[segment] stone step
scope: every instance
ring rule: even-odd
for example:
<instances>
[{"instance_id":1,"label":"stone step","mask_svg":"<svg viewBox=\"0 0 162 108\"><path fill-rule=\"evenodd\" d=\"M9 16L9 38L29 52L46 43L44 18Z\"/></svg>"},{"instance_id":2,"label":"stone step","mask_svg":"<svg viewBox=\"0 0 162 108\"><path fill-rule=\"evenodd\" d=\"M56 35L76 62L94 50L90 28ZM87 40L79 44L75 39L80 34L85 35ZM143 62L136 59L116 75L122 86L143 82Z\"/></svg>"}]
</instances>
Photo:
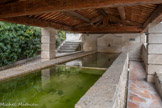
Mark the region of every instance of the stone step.
<instances>
[{"instance_id":1,"label":"stone step","mask_svg":"<svg viewBox=\"0 0 162 108\"><path fill-rule=\"evenodd\" d=\"M79 45L81 43L66 43L66 42L63 44L70 45Z\"/></svg>"},{"instance_id":2,"label":"stone step","mask_svg":"<svg viewBox=\"0 0 162 108\"><path fill-rule=\"evenodd\" d=\"M60 50L57 52L66 53L71 52L75 52L75 50Z\"/></svg>"},{"instance_id":3,"label":"stone step","mask_svg":"<svg viewBox=\"0 0 162 108\"><path fill-rule=\"evenodd\" d=\"M76 50L76 48L60 48L60 50Z\"/></svg>"},{"instance_id":4,"label":"stone step","mask_svg":"<svg viewBox=\"0 0 162 108\"><path fill-rule=\"evenodd\" d=\"M80 44L63 44L63 46L78 46Z\"/></svg>"},{"instance_id":5,"label":"stone step","mask_svg":"<svg viewBox=\"0 0 162 108\"><path fill-rule=\"evenodd\" d=\"M71 42L67 41L64 43L82 43L80 42Z\"/></svg>"},{"instance_id":6,"label":"stone step","mask_svg":"<svg viewBox=\"0 0 162 108\"><path fill-rule=\"evenodd\" d=\"M62 46L78 46L80 44L65 44Z\"/></svg>"},{"instance_id":7,"label":"stone step","mask_svg":"<svg viewBox=\"0 0 162 108\"><path fill-rule=\"evenodd\" d=\"M77 48L79 46L61 46L61 48Z\"/></svg>"},{"instance_id":8,"label":"stone step","mask_svg":"<svg viewBox=\"0 0 162 108\"><path fill-rule=\"evenodd\" d=\"M66 41L60 48L58 51L58 52L67 53L71 52L75 52L78 47L80 44L80 42L70 42Z\"/></svg>"}]
</instances>

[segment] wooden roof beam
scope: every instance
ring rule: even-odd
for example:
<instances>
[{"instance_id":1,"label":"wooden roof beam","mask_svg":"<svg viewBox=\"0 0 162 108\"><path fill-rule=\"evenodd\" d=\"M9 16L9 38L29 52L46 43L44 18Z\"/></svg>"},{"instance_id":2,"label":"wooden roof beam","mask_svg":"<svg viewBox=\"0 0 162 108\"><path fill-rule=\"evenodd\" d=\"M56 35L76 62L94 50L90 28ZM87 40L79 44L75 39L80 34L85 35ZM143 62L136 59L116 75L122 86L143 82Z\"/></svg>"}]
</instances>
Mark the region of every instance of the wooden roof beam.
<instances>
[{"instance_id":1,"label":"wooden roof beam","mask_svg":"<svg viewBox=\"0 0 162 108\"><path fill-rule=\"evenodd\" d=\"M75 29L73 29L74 32L85 33L138 33L142 31L143 29L141 27L135 26L109 26L107 27L87 27Z\"/></svg>"},{"instance_id":2,"label":"wooden roof beam","mask_svg":"<svg viewBox=\"0 0 162 108\"><path fill-rule=\"evenodd\" d=\"M108 26L109 20L109 16L105 11L103 8L99 8L101 9L96 9L100 15L101 14L104 18L103 19L103 25L101 26L106 26L104 27Z\"/></svg>"},{"instance_id":3,"label":"wooden roof beam","mask_svg":"<svg viewBox=\"0 0 162 108\"><path fill-rule=\"evenodd\" d=\"M15 23L27 25L31 26L44 27L51 27L57 29L68 31L70 31L74 28L68 26L52 22L50 22L43 20L38 19L30 17L16 17L12 18L0 19L0 21L3 21L11 23Z\"/></svg>"},{"instance_id":4,"label":"wooden roof beam","mask_svg":"<svg viewBox=\"0 0 162 108\"><path fill-rule=\"evenodd\" d=\"M85 22L89 22L91 21L87 18L81 15L80 14L73 11L65 11L67 12L63 12L63 13L76 19L77 19L81 20Z\"/></svg>"},{"instance_id":5,"label":"wooden roof beam","mask_svg":"<svg viewBox=\"0 0 162 108\"><path fill-rule=\"evenodd\" d=\"M18 16L22 16L36 14L46 13L56 11L63 11L74 10L81 9L94 8L111 7L127 6L136 5L153 4L158 4L162 3L162 0L21 0L23 1L18 1L13 3L3 4L5 5L0 5L0 10L1 8L0 14L0 18L14 17Z\"/></svg>"},{"instance_id":6,"label":"wooden roof beam","mask_svg":"<svg viewBox=\"0 0 162 108\"><path fill-rule=\"evenodd\" d=\"M10 3L18 1L19 0L1 0L0 3L0 5L7 3Z\"/></svg>"},{"instance_id":7,"label":"wooden roof beam","mask_svg":"<svg viewBox=\"0 0 162 108\"><path fill-rule=\"evenodd\" d=\"M153 22L158 22L162 21L162 4L160 5L158 5L156 9L153 11L151 15L146 21L143 25L143 27L144 31L142 32L145 32L149 24Z\"/></svg>"}]
</instances>

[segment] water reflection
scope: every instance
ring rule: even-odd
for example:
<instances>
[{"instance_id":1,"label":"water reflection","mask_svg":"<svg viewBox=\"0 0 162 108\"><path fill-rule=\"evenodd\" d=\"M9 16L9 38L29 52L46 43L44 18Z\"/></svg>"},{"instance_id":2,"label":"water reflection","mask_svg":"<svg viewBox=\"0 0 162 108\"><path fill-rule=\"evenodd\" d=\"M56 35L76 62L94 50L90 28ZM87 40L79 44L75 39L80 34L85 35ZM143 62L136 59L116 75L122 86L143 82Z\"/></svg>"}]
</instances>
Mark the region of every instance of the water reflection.
<instances>
[{"instance_id":1,"label":"water reflection","mask_svg":"<svg viewBox=\"0 0 162 108\"><path fill-rule=\"evenodd\" d=\"M41 75L42 83L42 89L45 89L48 85L50 82L50 69L45 69L41 71Z\"/></svg>"},{"instance_id":2,"label":"water reflection","mask_svg":"<svg viewBox=\"0 0 162 108\"><path fill-rule=\"evenodd\" d=\"M87 67L95 67L104 68L108 68L113 62L117 57L119 54L115 54L103 53L96 53L94 54L80 58L76 60L71 61L64 63L63 64L67 66L72 66Z\"/></svg>"}]
</instances>

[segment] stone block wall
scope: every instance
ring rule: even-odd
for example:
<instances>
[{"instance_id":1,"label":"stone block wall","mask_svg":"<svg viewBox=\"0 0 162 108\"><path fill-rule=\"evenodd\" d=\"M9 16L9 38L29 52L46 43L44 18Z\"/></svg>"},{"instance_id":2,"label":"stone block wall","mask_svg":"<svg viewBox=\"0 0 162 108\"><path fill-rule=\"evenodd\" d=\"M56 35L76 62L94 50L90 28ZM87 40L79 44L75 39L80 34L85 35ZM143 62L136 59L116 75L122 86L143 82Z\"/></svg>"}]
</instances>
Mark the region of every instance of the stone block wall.
<instances>
[{"instance_id":1,"label":"stone block wall","mask_svg":"<svg viewBox=\"0 0 162 108\"><path fill-rule=\"evenodd\" d=\"M155 76L154 76L156 71L156 73L162 73L162 23L156 24L157 23L153 23L149 25L148 33L147 48L147 54L148 52L147 58L148 60L146 65L147 77L147 81L150 82L154 82Z\"/></svg>"},{"instance_id":2,"label":"stone block wall","mask_svg":"<svg viewBox=\"0 0 162 108\"><path fill-rule=\"evenodd\" d=\"M83 51L88 51L97 50L99 52L117 53L125 52L129 52L130 54L130 59L141 59L142 50L141 49L143 43L146 43L146 36L145 34L133 33L128 33L126 34L84 34L82 35L83 43Z\"/></svg>"},{"instance_id":3,"label":"stone block wall","mask_svg":"<svg viewBox=\"0 0 162 108\"><path fill-rule=\"evenodd\" d=\"M133 33L128 33L126 34L106 34L101 37L100 36L97 40L97 48L98 52L108 52L112 53L129 52L130 54L130 59L141 59L142 50L141 50L143 42L144 43L146 43L146 36L145 34Z\"/></svg>"},{"instance_id":4,"label":"stone block wall","mask_svg":"<svg viewBox=\"0 0 162 108\"><path fill-rule=\"evenodd\" d=\"M90 51L97 50L97 38L103 35L104 34L83 34L82 37L83 47L83 51Z\"/></svg>"}]
</instances>

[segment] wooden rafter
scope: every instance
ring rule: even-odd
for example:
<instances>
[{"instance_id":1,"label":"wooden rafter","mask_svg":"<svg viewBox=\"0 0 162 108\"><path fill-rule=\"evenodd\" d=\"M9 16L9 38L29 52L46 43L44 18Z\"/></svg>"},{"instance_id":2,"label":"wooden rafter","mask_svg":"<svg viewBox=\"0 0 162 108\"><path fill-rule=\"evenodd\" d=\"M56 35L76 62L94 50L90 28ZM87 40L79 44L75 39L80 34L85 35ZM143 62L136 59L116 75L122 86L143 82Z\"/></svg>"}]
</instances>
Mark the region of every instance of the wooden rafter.
<instances>
[{"instance_id":1,"label":"wooden rafter","mask_svg":"<svg viewBox=\"0 0 162 108\"><path fill-rule=\"evenodd\" d=\"M14 17L19 16L29 15L36 14L46 13L56 11L62 11L75 10L79 9L94 8L110 7L127 6L136 5L153 4L158 4L162 3L162 0L23 0L17 2L5 4L4 5L0 5L0 10L1 8L0 14L0 18Z\"/></svg>"},{"instance_id":2,"label":"wooden rafter","mask_svg":"<svg viewBox=\"0 0 162 108\"><path fill-rule=\"evenodd\" d=\"M67 30L67 31L71 31L73 28L68 26L52 22L49 22L44 20L40 20L35 18L25 17L16 17L12 18L0 19L2 21L10 22L11 23L15 23L27 25L33 26L44 27L52 27L56 29Z\"/></svg>"},{"instance_id":3,"label":"wooden rafter","mask_svg":"<svg viewBox=\"0 0 162 108\"><path fill-rule=\"evenodd\" d=\"M63 12L63 13L76 19L83 20L81 21L88 22L89 24L90 20L89 19L81 15L80 14L73 11L65 11L67 12Z\"/></svg>"},{"instance_id":4,"label":"wooden rafter","mask_svg":"<svg viewBox=\"0 0 162 108\"><path fill-rule=\"evenodd\" d=\"M109 16L105 16L103 22L103 26L106 26L104 27L108 26L109 22Z\"/></svg>"},{"instance_id":5,"label":"wooden rafter","mask_svg":"<svg viewBox=\"0 0 162 108\"><path fill-rule=\"evenodd\" d=\"M106 27L87 27L75 29L73 29L73 31L83 33L138 33L142 31L141 27L135 26L110 26Z\"/></svg>"},{"instance_id":6,"label":"wooden rafter","mask_svg":"<svg viewBox=\"0 0 162 108\"><path fill-rule=\"evenodd\" d=\"M104 16L107 16L107 14L103 8L95 9L99 12L98 13Z\"/></svg>"},{"instance_id":7,"label":"wooden rafter","mask_svg":"<svg viewBox=\"0 0 162 108\"><path fill-rule=\"evenodd\" d=\"M125 11L124 7L118 7L118 11L122 21L125 21Z\"/></svg>"},{"instance_id":8,"label":"wooden rafter","mask_svg":"<svg viewBox=\"0 0 162 108\"><path fill-rule=\"evenodd\" d=\"M76 26L73 28L77 28L87 26L89 25L96 26L93 24L103 19L103 16L99 16L95 18L94 18L88 23L83 23Z\"/></svg>"},{"instance_id":9,"label":"wooden rafter","mask_svg":"<svg viewBox=\"0 0 162 108\"><path fill-rule=\"evenodd\" d=\"M103 15L104 17L108 16L111 19L117 22L117 23L121 23L122 24L123 23L123 24L130 25L131 26L132 25L132 26L141 26L141 24L133 21L130 21L130 20L121 20L118 17L111 15L105 12L105 10L104 9L96 9L98 11L99 14ZM122 18L125 19L124 17ZM124 13L124 14L126 14ZM124 15L123 15L124 16Z\"/></svg>"},{"instance_id":10,"label":"wooden rafter","mask_svg":"<svg viewBox=\"0 0 162 108\"><path fill-rule=\"evenodd\" d=\"M147 27L150 23L155 22L160 22L162 20L162 4L160 5L158 5L156 9L153 11L151 15L146 21L143 25L144 30L146 30ZM159 20L160 18L161 20Z\"/></svg>"}]
</instances>

